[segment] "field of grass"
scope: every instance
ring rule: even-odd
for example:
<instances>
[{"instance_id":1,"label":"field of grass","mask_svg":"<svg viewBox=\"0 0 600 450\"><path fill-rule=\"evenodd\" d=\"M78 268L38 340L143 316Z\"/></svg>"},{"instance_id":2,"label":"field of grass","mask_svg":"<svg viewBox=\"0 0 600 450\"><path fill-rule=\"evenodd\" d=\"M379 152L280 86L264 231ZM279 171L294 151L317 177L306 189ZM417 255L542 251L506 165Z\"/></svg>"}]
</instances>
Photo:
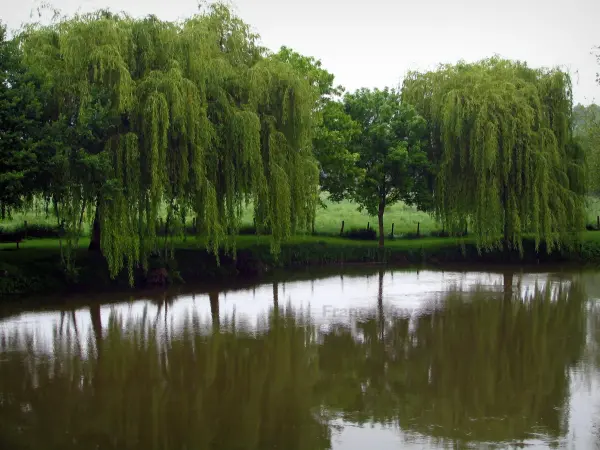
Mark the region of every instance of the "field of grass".
<instances>
[{"instance_id":1,"label":"field of grass","mask_svg":"<svg viewBox=\"0 0 600 450\"><path fill-rule=\"evenodd\" d=\"M355 228L366 228L368 224L377 231L378 225L377 217L369 216L365 211L359 212L355 203L348 201L332 202L324 198L325 208L319 208L316 215L315 226L315 232L334 235L339 234L342 220L345 222L344 227L346 231ZM418 222L420 225L420 231L422 235L441 229L429 214L418 211L414 208L401 203L386 207L384 218L385 234L389 236L394 223L394 234L398 235L406 233L416 233Z\"/></svg>"},{"instance_id":2,"label":"field of grass","mask_svg":"<svg viewBox=\"0 0 600 450\"><path fill-rule=\"evenodd\" d=\"M325 208L319 207L316 214L315 233L335 235L339 234L342 220L345 221L345 230L364 228L369 224L371 228L377 229L377 217L369 216L365 211L359 212L356 204L350 201L343 201L338 203L330 201L323 195L323 201ZM440 229L429 214L418 211L414 208L398 203L387 208L384 219L386 235L391 233L392 224L395 224L394 233L398 235L406 233L416 233L419 222L421 234L427 234L432 231ZM43 205L39 204L31 211L24 213L14 213L10 219L0 222L0 227L7 231L22 227L25 221L30 225L39 225L56 226L57 222L52 214L47 214ZM252 225L252 210L249 206L244 212L242 219L244 225ZM85 232L89 232L89 224L86 225Z\"/></svg>"},{"instance_id":3,"label":"field of grass","mask_svg":"<svg viewBox=\"0 0 600 450\"><path fill-rule=\"evenodd\" d=\"M328 200L326 194L321 197L326 208L319 207L316 212L315 233L321 235L330 235L335 236L339 234L342 221L345 221L344 231L360 228L366 228L368 224L377 231L377 217L369 216L365 211L359 212L355 203L350 201L334 202ZM399 236L406 233L416 233L418 223L421 235L427 235L433 231L440 231L441 227L432 216L402 203L398 203L387 208L384 216L385 232L386 236L391 233L392 224L394 224L394 235ZM0 228L9 231L22 226L26 220L29 225L41 225L56 226L57 222L52 214L47 214L43 205L37 204L33 211L25 213L14 213L10 220L0 221ZM590 197L587 203L587 224L596 225L597 218L600 214L600 198ZM243 212L243 225L252 225L252 211L250 207ZM86 235L89 231L89 223L84 228Z\"/></svg>"}]
</instances>

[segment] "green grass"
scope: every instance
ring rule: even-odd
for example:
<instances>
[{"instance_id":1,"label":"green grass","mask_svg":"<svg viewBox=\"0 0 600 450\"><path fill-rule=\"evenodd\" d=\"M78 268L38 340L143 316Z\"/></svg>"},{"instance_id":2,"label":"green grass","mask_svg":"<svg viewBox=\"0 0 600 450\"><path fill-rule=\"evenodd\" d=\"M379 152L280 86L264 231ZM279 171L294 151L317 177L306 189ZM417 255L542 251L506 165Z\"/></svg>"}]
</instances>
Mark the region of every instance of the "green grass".
<instances>
[{"instance_id":1,"label":"green grass","mask_svg":"<svg viewBox=\"0 0 600 450\"><path fill-rule=\"evenodd\" d=\"M318 207L316 212L315 233L335 236L339 235L342 221L344 221L344 231L366 228L368 224L377 231L378 225L378 220L376 216L369 216L366 211L358 212L358 205L352 201L346 200L339 202L334 202L328 199L326 192L320 196L325 207ZM417 224L420 224L420 234L427 234L433 231L441 230L441 226L438 225L431 215L399 202L386 208L384 218L385 234L389 236L394 223L394 234L417 233ZM246 226L252 225L253 219L251 205L244 210L241 223Z\"/></svg>"},{"instance_id":2,"label":"green grass","mask_svg":"<svg viewBox=\"0 0 600 450\"><path fill-rule=\"evenodd\" d=\"M473 237L459 238L451 237L447 238L431 237L423 237L419 239L386 239L385 247L394 250L439 249L447 247L455 247L461 244L471 244L475 242ZM333 236L296 235L288 239L283 246L299 246L313 244L325 244L329 247L341 247L350 246L355 247L374 248L378 245L377 241L355 240ZM21 242L18 252L14 243L0 243L0 251L9 251L12 257L27 258L33 252L38 253L55 253L60 249L59 239L49 238L51 239L29 239ZM241 249L251 249L260 246L268 246L270 242L270 236L262 236L244 235L236 237L236 248ZM183 249L204 248L205 243L203 236L175 240L174 248ZM582 242L593 244L600 243L600 232L582 232ZM84 237L79 240L79 248L84 249L89 245L89 238Z\"/></svg>"},{"instance_id":3,"label":"green grass","mask_svg":"<svg viewBox=\"0 0 600 450\"><path fill-rule=\"evenodd\" d=\"M366 211L358 212L356 203L349 201L344 201L337 203L327 200L323 197L326 208L319 208L316 215L315 232L335 235L340 233L342 219L345 223L344 227L345 231L355 228L366 228L369 222L371 228L378 229L378 217L368 215ZM442 229L429 214L419 211L400 202L386 208L384 218L385 234L389 236L394 223L394 234L398 235L406 233L416 233L419 222L421 234L427 234L433 231Z\"/></svg>"},{"instance_id":4,"label":"green grass","mask_svg":"<svg viewBox=\"0 0 600 450\"><path fill-rule=\"evenodd\" d=\"M313 243L322 243L332 246L344 246L351 245L355 247L377 247L377 241L355 240L331 236L296 235L287 240L284 245L299 245ZM456 245L461 241L457 238L424 237L419 239L401 239L387 240L384 246L396 249L407 249L430 248L451 245ZM59 239L49 238L51 239L29 239L21 242L19 252L31 250L58 250L60 246ZM236 237L236 245L238 249L252 248L258 245L270 245L270 236L261 236L245 235ZM176 240L174 244L175 248L204 248L204 241L202 237L189 237L185 240L181 239ZM16 250L16 243L0 243L0 250ZM87 248L89 241L88 237L79 240L79 248ZM468 238L463 242L471 242L472 240Z\"/></svg>"},{"instance_id":5,"label":"green grass","mask_svg":"<svg viewBox=\"0 0 600 450\"><path fill-rule=\"evenodd\" d=\"M349 201L343 201L338 203L327 200L327 195L323 194L322 199L327 208L318 207L316 214L315 232L322 234L338 235L341 227L341 221L345 220L345 231L355 228L366 228L369 222L372 229L377 229L377 217L370 216L365 212L358 212L356 203ZM396 224L393 232L397 235L405 233L416 233L418 223L420 223L420 230L423 235L440 228L429 214L418 211L414 208L398 203L387 208L384 217L386 236L391 232L392 223ZM22 226L26 220L29 226L35 224L56 226L57 222L52 213L47 214L44 206L40 201L33 205L33 211L13 213L11 218L0 222L0 228L7 230L13 230ZM243 212L242 221L243 225L252 225L252 206L248 206ZM89 233L89 223L84 226L84 233Z\"/></svg>"},{"instance_id":6,"label":"green grass","mask_svg":"<svg viewBox=\"0 0 600 450\"><path fill-rule=\"evenodd\" d=\"M45 211L38 210L33 211L23 212L14 212L10 218L4 220L0 220L0 227L5 230L13 230L22 227L27 220L28 225L40 225L57 226L58 224L56 219L52 214L46 215Z\"/></svg>"}]
</instances>

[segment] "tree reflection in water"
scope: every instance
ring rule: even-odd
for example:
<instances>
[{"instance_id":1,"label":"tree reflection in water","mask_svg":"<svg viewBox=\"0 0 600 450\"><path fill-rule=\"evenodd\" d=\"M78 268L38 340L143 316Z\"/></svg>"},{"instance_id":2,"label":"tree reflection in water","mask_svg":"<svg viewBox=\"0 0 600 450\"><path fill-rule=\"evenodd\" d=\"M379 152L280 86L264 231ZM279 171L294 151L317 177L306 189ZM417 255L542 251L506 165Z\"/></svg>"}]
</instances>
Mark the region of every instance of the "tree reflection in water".
<instances>
[{"instance_id":1,"label":"tree reflection in water","mask_svg":"<svg viewBox=\"0 0 600 450\"><path fill-rule=\"evenodd\" d=\"M205 324L197 316L187 319L182 329L161 330L169 325L144 317L126 323L113 313L103 330L98 308L90 307L92 331L90 341L81 343L70 327L56 330L53 355L45 355L37 349L32 336L0 335L0 447L14 449L79 449L102 448L135 449L331 449L332 418L359 424L371 422L398 427L406 434L462 446L470 443L522 441L541 434L548 442L566 435L569 370L581 357L585 343L585 293L577 282L558 288L540 288L524 297L511 284L500 291L480 286L467 291L456 289L445 293L432 307L413 318L385 312L382 272L379 277L379 293L371 314L349 325L337 325L318 330L305 312L280 304L277 285L273 286L274 303L263 325L253 330L237 329L234 317L219 318L218 292L210 293L212 324Z\"/></svg>"},{"instance_id":2,"label":"tree reflection in water","mask_svg":"<svg viewBox=\"0 0 600 450\"><path fill-rule=\"evenodd\" d=\"M360 423L371 421L383 424L393 423L405 431L460 443L521 441L540 434L552 439L563 436L567 429L566 401L568 397L569 369L580 359L585 343L585 294L579 286L539 289L524 298L513 294L512 282L501 292L477 287L469 291L456 290L445 293L438 307L412 318L393 317L382 320L380 311L358 325L359 335L354 337L348 328L340 327L326 334L319 349L321 375L318 386L319 396L331 410L341 413L345 420Z\"/></svg>"}]
</instances>

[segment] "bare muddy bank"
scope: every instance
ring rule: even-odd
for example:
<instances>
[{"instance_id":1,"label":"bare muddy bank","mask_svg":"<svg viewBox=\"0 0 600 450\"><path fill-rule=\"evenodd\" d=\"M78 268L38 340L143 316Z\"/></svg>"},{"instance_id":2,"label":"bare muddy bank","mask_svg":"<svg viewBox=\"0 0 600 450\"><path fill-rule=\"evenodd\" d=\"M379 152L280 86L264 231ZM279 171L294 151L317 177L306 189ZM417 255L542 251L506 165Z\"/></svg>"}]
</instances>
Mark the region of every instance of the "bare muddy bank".
<instances>
[{"instance_id":1,"label":"bare muddy bank","mask_svg":"<svg viewBox=\"0 0 600 450\"><path fill-rule=\"evenodd\" d=\"M390 267L432 267L445 268L476 267L569 266L594 265L600 262L600 241L585 238L575 250L560 250L548 254L543 244L537 252L533 243L526 240L522 257L516 252L495 251L479 253L473 244L450 239L440 239L423 241L422 245L415 241L393 242L381 254L376 246L339 239L313 239L300 242L291 242L282 246L281 253L276 256L271 253L268 244L263 242L245 245L237 250L236 257L221 253L218 264L215 257L201 248L177 248L173 258L168 260L157 258L150 260L149 271L135 270L134 289L138 290L184 283L218 283L245 280L253 281L267 277L276 272L312 267L385 266ZM26 248L18 250L0 250L0 295L3 299L20 298L25 295L72 292L100 292L130 290L128 275L124 272L114 279L110 278L107 265L102 255L82 249L77 256L77 271L67 275L61 268L59 251L54 248Z\"/></svg>"}]
</instances>

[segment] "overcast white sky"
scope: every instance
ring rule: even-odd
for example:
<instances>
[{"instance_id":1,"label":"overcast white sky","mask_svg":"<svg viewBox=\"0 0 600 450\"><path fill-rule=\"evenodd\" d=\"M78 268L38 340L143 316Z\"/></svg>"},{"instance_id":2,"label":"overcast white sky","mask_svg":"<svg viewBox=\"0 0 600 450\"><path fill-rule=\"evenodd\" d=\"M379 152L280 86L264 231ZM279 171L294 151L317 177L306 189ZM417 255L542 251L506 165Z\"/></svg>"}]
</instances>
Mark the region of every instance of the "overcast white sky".
<instances>
[{"instance_id":1,"label":"overcast white sky","mask_svg":"<svg viewBox=\"0 0 600 450\"><path fill-rule=\"evenodd\" d=\"M600 44L600 0L495 0L235 0L231 2L239 15L261 35L264 45L274 50L285 44L301 53L321 59L325 68L336 75L337 82L352 90L362 87L397 86L408 69L431 69L441 62L472 61L497 54L507 58L526 60L530 66L563 66L573 74L575 101L585 103L600 102L600 88L595 81L595 75L600 68L590 53L593 47ZM135 16L154 14L163 19L172 20L189 16L197 10L197 0L48 0L64 13L82 12L107 7L114 11L125 11ZM30 12L40 4L39 0L0 0L0 19L13 29L30 20Z\"/></svg>"}]
</instances>

